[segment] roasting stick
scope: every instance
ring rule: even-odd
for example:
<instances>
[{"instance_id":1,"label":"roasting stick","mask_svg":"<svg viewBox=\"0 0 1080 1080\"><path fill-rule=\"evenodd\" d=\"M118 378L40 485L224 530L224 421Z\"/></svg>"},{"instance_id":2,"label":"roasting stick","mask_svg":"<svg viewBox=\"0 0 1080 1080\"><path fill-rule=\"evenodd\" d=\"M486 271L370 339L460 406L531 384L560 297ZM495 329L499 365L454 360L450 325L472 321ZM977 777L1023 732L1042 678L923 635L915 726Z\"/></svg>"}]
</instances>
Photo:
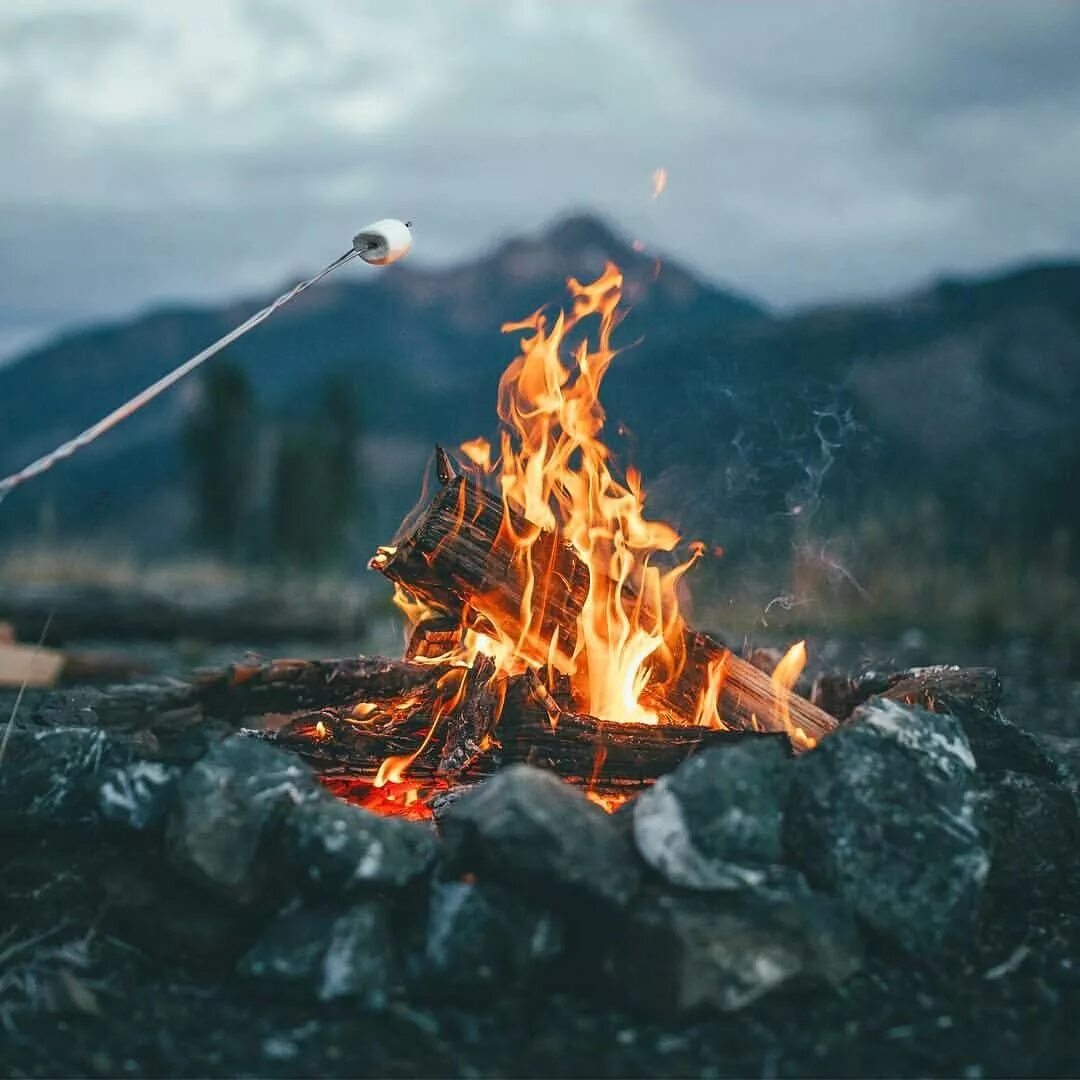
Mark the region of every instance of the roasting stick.
<instances>
[{"instance_id":1,"label":"roasting stick","mask_svg":"<svg viewBox=\"0 0 1080 1080\"><path fill-rule=\"evenodd\" d=\"M78 452L137 411L245 334L267 319L277 310L340 267L358 257L372 265L387 265L407 255L412 243L411 223L392 219L381 219L360 231L354 238L352 247L314 276L299 283L224 336L176 368L77 436L0 481L0 503L16 488ZM28 672L20 687L0 737L0 765L2 765L11 733L29 681L30 660L27 661ZM46 621L38 642L39 648L43 645L53 618L53 611Z\"/></svg>"},{"instance_id":2,"label":"roasting stick","mask_svg":"<svg viewBox=\"0 0 1080 1080\"><path fill-rule=\"evenodd\" d=\"M410 223L392 219L383 219L368 226L357 234L350 249L314 276L301 282L199 353L189 359L84 431L0 482L0 503L16 488L78 452L140 409L231 344L267 319L281 307L340 267L358 257L369 264L382 266L396 261L408 253L412 242Z\"/></svg>"}]
</instances>

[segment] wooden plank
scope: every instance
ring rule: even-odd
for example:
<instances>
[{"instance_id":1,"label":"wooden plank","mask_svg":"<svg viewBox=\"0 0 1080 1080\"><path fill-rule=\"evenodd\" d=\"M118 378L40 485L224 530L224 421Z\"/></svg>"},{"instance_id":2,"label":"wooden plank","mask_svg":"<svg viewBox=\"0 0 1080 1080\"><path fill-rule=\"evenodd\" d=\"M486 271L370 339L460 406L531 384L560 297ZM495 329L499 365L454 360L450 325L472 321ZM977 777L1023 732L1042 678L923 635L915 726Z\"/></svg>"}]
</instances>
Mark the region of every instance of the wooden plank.
<instances>
[{"instance_id":1,"label":"wooden plank","mask_svg":"<svg viewBox=\"0 0 1080 1080\"><path fill-rule=\"evenodd\" d=\"M34 688L47 688L55 686L62 675L65 663L65 655L57 650L5 642L0 642L0 686L18 688L24 684Z\"/></svg>"}]
</instances>

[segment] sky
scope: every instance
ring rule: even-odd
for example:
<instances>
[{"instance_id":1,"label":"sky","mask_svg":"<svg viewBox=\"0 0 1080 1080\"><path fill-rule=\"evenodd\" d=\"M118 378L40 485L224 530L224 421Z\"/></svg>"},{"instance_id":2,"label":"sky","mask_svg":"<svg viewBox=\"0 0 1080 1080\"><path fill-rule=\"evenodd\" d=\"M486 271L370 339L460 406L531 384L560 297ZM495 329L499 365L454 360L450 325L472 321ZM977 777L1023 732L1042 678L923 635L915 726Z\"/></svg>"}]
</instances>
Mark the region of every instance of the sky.
<instances>
[{"instance_id":1,"label":"sky","mask_svg":"<svg viewBox=\"0 0 1080 1080\"><path fill-rule=\"evenodd\" d=\"M595 209L621 229L709 276L780 308L903 291L941 273L978 273L1027 259L1080 255L1080 5L1034 0L830 0L734 4L699 0L489 0L383 0L17 0L0 8L0 357L71 326L130 314L163 301L262 295L340 254L361 224L388 215L415 221L415 259L441 265L476 255L506 236L534 231L568 210ZM661 198L651 199L651 174L662 165L669 179Z\"/></svg>"}]
</instances>

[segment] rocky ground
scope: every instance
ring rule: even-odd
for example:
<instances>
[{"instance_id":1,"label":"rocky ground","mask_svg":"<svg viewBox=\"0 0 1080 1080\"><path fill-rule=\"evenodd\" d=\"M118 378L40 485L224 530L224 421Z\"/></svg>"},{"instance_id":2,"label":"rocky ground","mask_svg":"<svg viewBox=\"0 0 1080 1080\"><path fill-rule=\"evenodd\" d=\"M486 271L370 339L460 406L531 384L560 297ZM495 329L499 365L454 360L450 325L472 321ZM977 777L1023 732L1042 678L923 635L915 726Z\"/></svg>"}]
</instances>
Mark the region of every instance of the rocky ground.
<instances>
[{"instance_id":1,"label":"rocky ground","mask_svg":"<svg viewBox=\"0 0 1080 1080\"><path fill-rule=\"evenodd\" d=\"M149 763L137 738L85 727L75 736L27 721L58 716L31 694L0 768L0 1060L9 1075L1073 1075L1080 1066L1080 908L1077 904L1076 744L1080 728L1078 684L1026 642L1013 642L988 656L944 655L944 660L995 662L1005 670L1004 710L1040 740L995 721L993 707L975 694L935 694L946 716L907 710L899 683L831 748L792 762L769 745L699 757L613 819L532 774L451 805L438 844L423 825L354 817L310 788L279 750L190 731ZM925 640L822 644L824 666L892 670L931 659ZM58 788L53 749L63 746L64 776L84 778Z\"/></svg>"}]
</instances>

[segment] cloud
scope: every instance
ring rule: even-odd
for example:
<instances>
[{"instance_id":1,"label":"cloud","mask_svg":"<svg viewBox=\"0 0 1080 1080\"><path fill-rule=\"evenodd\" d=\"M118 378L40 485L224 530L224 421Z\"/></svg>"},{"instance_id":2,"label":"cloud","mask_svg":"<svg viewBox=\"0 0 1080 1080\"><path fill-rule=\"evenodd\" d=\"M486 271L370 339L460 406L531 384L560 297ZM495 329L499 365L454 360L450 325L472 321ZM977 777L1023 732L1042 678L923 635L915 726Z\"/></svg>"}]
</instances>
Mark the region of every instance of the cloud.
<instances>
[{"instance_id":1,"label":"cloud","mask_svg":"<svg viewBox=\"0 0 1080 1080\"><path fill-rule=\"evenodd\" d=\"M643 240L777 305L895 290L941 270L976 270L1023 257L1074 252L1080 244L1080 208L1071 191L1080 163L1080 67L1074 60L1080 9L1055 3L822 2L757 5L634 2L574 6L529 0L451 4L200 0L156 5L128 0L28 0L0 8L0 139L13 166L0 172L0 334L19 335L132 310L168 297L193 299L261 292L335 255L362 222L392 212L417 221L417 258L443 263L543 222L568 207L597 207ZM670 177L664 196L652 202L650 176L662 164Z\"/></svg>"}]
</instances>

